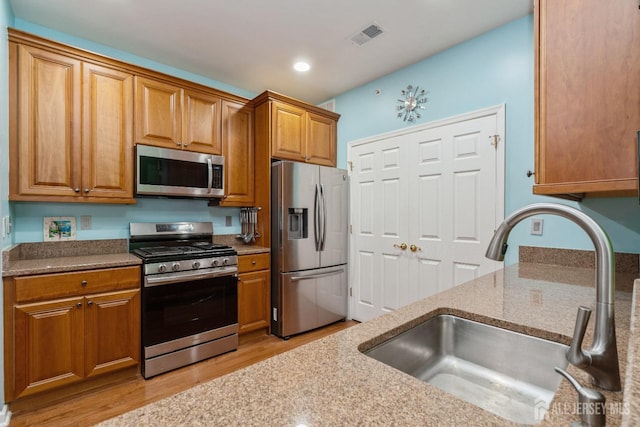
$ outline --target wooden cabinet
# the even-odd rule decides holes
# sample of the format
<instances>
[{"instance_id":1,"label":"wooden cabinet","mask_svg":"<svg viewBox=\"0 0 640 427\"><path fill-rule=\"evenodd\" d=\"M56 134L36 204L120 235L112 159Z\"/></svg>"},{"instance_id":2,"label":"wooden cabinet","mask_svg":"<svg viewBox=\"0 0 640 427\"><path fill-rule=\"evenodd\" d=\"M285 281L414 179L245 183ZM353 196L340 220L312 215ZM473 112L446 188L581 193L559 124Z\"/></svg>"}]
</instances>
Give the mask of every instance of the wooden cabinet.
<instances>
[{"instance_id":1,"label":"wooden cabinet","mask_svg":"<svg viewBox=\"0 0 640 427\"><path fill-rule=\"evenodd\" d=\"M5 314L5 392L8 401L71 384L78 383L86 379L138 365L140 352L140 267L124 267L109 269L9 278L4 280Z\"/></svg>"},{"instance_id":2,"label":"wooden cabinet","mask_svg":"<svg viewBox=\"0 0 640 427\"><path fill-rule=\"evenodd\" d=\"M255 98L256 109L265 108L269 110L270 120L268 124L269 128L267 132L271 149L271 157L281 159L305 162L329 166L336 166L337 122L339 115L324 109L272 92L268 91Z\"/></svg>"},{"instance_id":3,"label":"wooden cabinet","mask_svg":"<svg viewBox=\"0 0 640 427\"><path fill-rule=\"evenodd\" d=\"M239 332L240 334L264 328L268 331L270 327L270 253L260 253L262 254L243 255L238 257L238 268L239 272L238 285L238 314Z\"/></svg>"},{"instance_id":4,"label":"wooden cabinet","mask_svg":"<svg viewBox=\"0 0 640 427\"><path fill-rule=\"evenodd\" d=\"M253 133L253 108L250 104L223 100L222 105L222 153L225 159L225 198L220 202L220 206L253 206L255 186L254 179L255 153L255 147Z\"/></svg>"},{"instance_id":5,"label":"wooden cabinet","mask_svg":"<svg viewBox=\"0 0 640 427\"><path fill-rule=\"evenodd\" d=\"M537 0L535 4L534 25L535 29L536 89L536 141L535 194L557 195L577 199L587 195L606 195L627 196L637 194L638 184L638 132L640 128L640 30L637 2L627 1L603 2L596 0Z\"/></svg>"},{"instance_id":6,"label":"wooden cabinet","mask_svg":"<svg viewBox=\"0 0 640 427\"><path fill-rule=\"evenodd\" d=\"M10 62L10 201L60 201L122 203L133 203L132 117L133 111L133 76L129 73L87 62L58 51L10 42L9 48Z\"/></svg>"},{"instance_id":7,"label":"wooden cabinet","mask_svg":"<svg viewBox=\"0 0 640 427\"><path fill-rule=\"evenodd\" d=\"M183 149L220 155L222 151L221 132L221 98L212 94L192 89L187 89L177 85L158 80L136 76L135 83L136 102L135 125L135 142L151 145L177 149Z\"/></svg>"}]
</instances>

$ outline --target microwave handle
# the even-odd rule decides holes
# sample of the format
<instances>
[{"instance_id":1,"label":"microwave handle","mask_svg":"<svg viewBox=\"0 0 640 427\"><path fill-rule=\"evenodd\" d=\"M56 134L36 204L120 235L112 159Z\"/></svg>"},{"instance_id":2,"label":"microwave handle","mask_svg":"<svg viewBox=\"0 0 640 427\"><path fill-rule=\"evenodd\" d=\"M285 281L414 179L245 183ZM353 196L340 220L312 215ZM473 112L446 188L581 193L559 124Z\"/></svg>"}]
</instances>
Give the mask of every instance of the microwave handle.
<instances>
[{"instance_id":1,"label":"microwave handle","mask_svg":"<svg viewBox=\"0 0 640 427\"><path fill-rule=\"evenodd\" d=\"M212 189L213 175L212 161L210 157L207 158L208 178L208 193L211 193Z\"/></svg>"}]
</instances>

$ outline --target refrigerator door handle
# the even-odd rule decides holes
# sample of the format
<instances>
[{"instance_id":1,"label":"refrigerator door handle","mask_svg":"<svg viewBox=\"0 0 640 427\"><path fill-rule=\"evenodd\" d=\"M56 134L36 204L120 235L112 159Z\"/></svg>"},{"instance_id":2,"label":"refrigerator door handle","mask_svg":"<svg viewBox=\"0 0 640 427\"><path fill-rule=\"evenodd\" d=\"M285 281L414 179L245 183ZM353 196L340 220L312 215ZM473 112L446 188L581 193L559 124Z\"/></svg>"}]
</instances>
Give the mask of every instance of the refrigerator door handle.
<instances>
[{"instance_id":1,"label":"refrigerator door handle","mask_svg":"<svg viewBox=\"0 0 640 427\"><path fill-rule=\"evenodd\" d=\"M327 239L327 202L324 196L324 184L320 184L320 200L322 208L320 220L321 228L320 226L321 231L320 242L320 250L324 252L324 243Z\"/></svg>"},{"instance_id":2,"label":"refrigerator door handle","mask_svg":"<svg viewBox=\"0 0 640 427\"><path fill-rule=\"evenodd\" d=\"M319 251L321 242L320 239L320 196L319 185L317 184L315 185L314 208L314 237L315 247L316 251Z\"/></svg>"},{"instance_id":3,"label":"refrigerator door handle","mask_svg":"<svg viewBox=\"0 0 640 427\"><path fill-rule=\"evenodd\" d=\"M307 279L312 279L325 277L340 274L345 272L345 268L340 268L336 269L320 273L302 276L294 276L290 277L290 282L294 282Z\"/></svg>"}]
</instances>

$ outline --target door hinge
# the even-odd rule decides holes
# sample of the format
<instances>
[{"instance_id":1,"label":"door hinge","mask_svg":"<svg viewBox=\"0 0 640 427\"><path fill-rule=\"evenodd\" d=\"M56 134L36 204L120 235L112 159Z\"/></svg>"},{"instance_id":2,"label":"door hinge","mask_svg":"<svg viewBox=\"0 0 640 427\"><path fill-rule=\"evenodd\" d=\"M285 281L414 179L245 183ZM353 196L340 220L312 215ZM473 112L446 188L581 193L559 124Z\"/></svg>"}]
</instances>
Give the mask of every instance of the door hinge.
<instances>
[{"instance_id":1,"label":"door hinge","mask_svg":"<svg viewBox=\"0 0 640 427\"><path fill-rule=\"evenodd\" d=\"M349 227L349 233L352 234L353 230L352 224L350 224Z\"/></svg>"},{"instance_id":2,"label":"door hinge","mask_svg":"<svg viewBox=\"0 0 640 427\"><path fill-rule=\"evenodd\" d=\"M349 296L352 297L353 295L353 290L351 286L349 289Z\"/></svg>"},{"instance_id":3,"label":"door hinge","mask_svg":"<svg viewBox=\"0 0 640 427\"><path fill-rule=\"evenodd\" d=\"M489 136L489 139L493 139L493 143L492 141L491 144L497 151L499 140L500 142L500 135L496 134L494 135Z\"/></svg>"},{"instance_id":4,"label":"door hinge","mask_svg":"<svg viewBox=\"0 0 640 427\"><path fill-rule=\"evenodd\" d=\"M353 161L348 161L349 169L352 173L353 169Z\"/></svg>"}]
</instances>

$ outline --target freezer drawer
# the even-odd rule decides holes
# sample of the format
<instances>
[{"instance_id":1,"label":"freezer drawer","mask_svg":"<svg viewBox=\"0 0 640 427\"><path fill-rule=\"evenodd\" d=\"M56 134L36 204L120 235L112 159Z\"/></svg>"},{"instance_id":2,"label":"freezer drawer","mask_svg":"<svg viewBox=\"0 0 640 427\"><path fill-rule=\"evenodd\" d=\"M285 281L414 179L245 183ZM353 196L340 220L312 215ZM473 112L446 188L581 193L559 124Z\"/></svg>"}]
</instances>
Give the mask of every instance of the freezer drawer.
<instances>
[{"instance_id":1,"label":"freezer drawer","mask_svg":"<svg viewBox=\"0 0 640 427\"><path fill-rule=\"evenodd\" d=\"M346 318L347 312L347 270L346 265L310 270L302 272L284 273L279 275L279 282L278 291L274 297L274 306L272 321L272 333L282 337L286 337L320 327Z\"/></svg>"}]
</instances>

